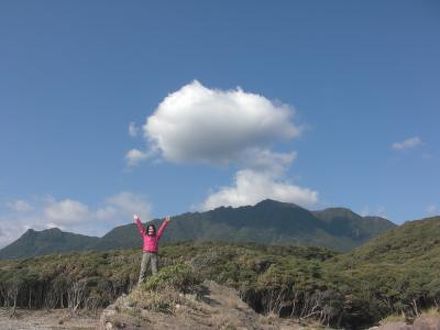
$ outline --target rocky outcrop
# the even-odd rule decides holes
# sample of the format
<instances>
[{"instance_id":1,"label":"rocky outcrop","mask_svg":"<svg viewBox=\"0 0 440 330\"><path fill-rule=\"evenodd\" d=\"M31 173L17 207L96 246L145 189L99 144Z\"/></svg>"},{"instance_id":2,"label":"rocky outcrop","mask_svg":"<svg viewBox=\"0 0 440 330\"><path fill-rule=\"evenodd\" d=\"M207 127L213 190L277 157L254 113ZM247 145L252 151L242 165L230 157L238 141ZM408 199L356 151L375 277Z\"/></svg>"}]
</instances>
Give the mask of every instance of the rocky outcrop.
<instances>
[{"instance_id":1,"label":"rocky outcrop","mask_svg":"<svg viewBox=\"0 0 440 330\"><path fill-rule=\"evenodd\" d=\"M211 281L207 281L203 283L206 290L205 294L199 296L179 294L179 299L170 310L161 311L139 308L130 295L119 297L116 302L103 311L100 320L100 329L110 330L119 329L172 329L187 330L198 329L202 330L213 329L257 329L261 330L290 329L300 329L305 328L293 320L283 319L274 316L270 317L259 315L240 299L237 293L234 289L219 285ZM154 293L155 296L162 293Z\"/></svg>"}]
</instances>

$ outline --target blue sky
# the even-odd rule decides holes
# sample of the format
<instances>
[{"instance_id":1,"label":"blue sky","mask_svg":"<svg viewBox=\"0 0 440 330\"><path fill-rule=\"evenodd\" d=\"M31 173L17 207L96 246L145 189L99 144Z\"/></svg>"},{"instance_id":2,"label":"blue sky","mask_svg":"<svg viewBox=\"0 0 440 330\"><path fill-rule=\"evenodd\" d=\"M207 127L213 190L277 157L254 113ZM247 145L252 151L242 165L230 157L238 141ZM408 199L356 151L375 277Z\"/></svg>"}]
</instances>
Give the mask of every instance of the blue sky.
<instances>
[{"instance_id":1,"label":"blue sky","mask_svg":"<svg viewBox=\"0 0 440 330\"><path fill-rule=\"evenodd\" d=\"M115 225L129 222L132 211L137 209L146 217L171 215L226 203L233 205L251 203L260 197L279 197L316 209L332 206L345 206L359 213L383 215L397 223L440 213L439 181L440 64L440 4L436 1L348 1L286 1L270 2L236 1L208 2L198 1L149 3L144 1L37 2L1 1L0 9L0 245L9 242L28 227L42 228L55 225L74 231L101 234ZM236 124L238 139L220 120L215 128L205 121L223 112L218 103L232 107L225 123ZM188 107L179 108L189 100L185 91L194 96L206 95L207 119L191 101ZM188 130L167 131L161 126L175 112ZM130 166L126 154L134 148L143 157ZM149 118L158 119L155 128L142 128ZM177 99L177 109L165 104L168 96ZM257 97L256 111L246 106ZM260 120L271 124L261 131ZM132 137L128 131L130 122L135 129ZM254 159L265 161L264 169ZM225 156L221 160L214 156L218 152ZM281 119L271 122L279 114Z\"/></svg>"}]
</instances>

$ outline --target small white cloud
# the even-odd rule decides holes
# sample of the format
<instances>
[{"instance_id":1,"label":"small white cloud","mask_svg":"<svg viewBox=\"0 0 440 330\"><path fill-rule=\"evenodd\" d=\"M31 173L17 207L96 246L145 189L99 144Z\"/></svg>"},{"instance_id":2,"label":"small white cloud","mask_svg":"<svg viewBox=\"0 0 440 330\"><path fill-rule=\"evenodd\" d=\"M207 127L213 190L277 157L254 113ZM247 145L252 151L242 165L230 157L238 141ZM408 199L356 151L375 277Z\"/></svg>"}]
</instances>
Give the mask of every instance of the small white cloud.
<instances>
[{"instance_id":1,"label":"small white cloud","mask_svg":"<svg viewBox=\"0 0 440 330\"><path fill-rule=\"evenodd\" d=\"M7 203L7 207L13 211L19 212L23 212L23 213L27 212L32 211L33 208L32 207L29 203L23 200L16 200Z\"/></svg>"},{"instance_id":2,"label":"small white cloud","mask_svg":"<svg viewBox=\"0 0 440 330\"><path fill-rule=\"evenodd\" d=\"M46 229L59 228L60 230L64 230L64 226L60 226L59 224L53 223L50 223L46 224Z\"/></svg>"},{"instance_id":3,"label":"small white cloud","mask_svg":"<svg viewBox=\"0 0 440 330\"><path fill-rule=\"evenodd\" d=\"M137 214L143 219L149 219L151 210L151 205L145 196L136 194L129 192L122 192L107 199L104 206L96 211L96 218L104 220L108 220L116 218L131 219L133 214Z\"/></svg>"},{"instance_id":4,"label":"small white cloud","mask_svg":"<svg viewBox=\"0 0 440 330\"><path fill-rule=\"evenodd\" d=\"M426 210L426 213L430 216L440 215L440 208L436 205L434 204L432 204L428 206Z\"/></svg>"},{"instance_id":5,"label":"small white cloud","mask_svg":"<svg viewBox=\"0 0 440 330\"><path fill-rule=\"evenodd\" d=\"M400 142L396 142L392 144L392 148L395 150L399 150L397 151L404 150L414 148L422 144L422 140L419 137L415 136L417 137L412 137L404 140Z\"/></svg>"},{"instance_id":6,"label":"small white cloud","mask_svg":"<svg viewBox=\"0 0 440 330\"><path fill-rule=\"evenodd\" d=\"M242 89L228 90L209 89L198 82L194 81L166 97L159 105L153 114L147 120L143 127L145 136L151 152L159 153L166 160L177 163L190 163L199 162L215 164L226 164L240 162L243 151L264 148L278 141L286 141L300 134L300 127L294 124L292 120L294 113L293 108L282 104L277 104L258 94L244 92Z\"/></svg>"},{"instance_id":7,"label":"small white cloud","mask_svg":"<svg viewBox=\"0 0 440 330\"><path fill-rule=\"evenodd\" d=\"M134 122L130 122L129 124L128 131L129 136L133 137L137 137L139 133L140 129Z\"/></svg>"},{"instance_id":8,"label":"small white cloud","mask_svg":"<svg viewBox=\"0 0 440 330\"><path fill-rule=\"evenodd\" d=\"M149 158L149 156L147 153L137 149L132 149L128 151L126 155L127 164L130 166L135 166Z\"/></svg>"},{"instance_id":9,"label":"small white cloud","mask_svg":"<svg viewBox=\"0 0 440 330\"><path fill-rule=\"evenodd\" d=\"M307 188L303 188L281 180L275 176L273 176L266 172L259 172L251 170L241 170L236 173L233 186L225 187L220 188L217 192L212 193L202 204L201 209L208 210L221 206L231 206L235 207L255 204L260 201L268 198L281 201L294 203L306 207L316 204L318 200L318 193Z\"/></svg>"},{"instance_id":10,"label":"small white cloud","mask_svg":"<svg viewBox=\"0 0 440 330\"><path fill-rule=\"evenodd\" d=\"M47 220L51 223L59 225L70 225L83 222L90 220L91 216L88 206L80 202L73 200L69 199L65 199L60 201L52 201L44 210L44 214Z\"/></svg>"}]
</instances>

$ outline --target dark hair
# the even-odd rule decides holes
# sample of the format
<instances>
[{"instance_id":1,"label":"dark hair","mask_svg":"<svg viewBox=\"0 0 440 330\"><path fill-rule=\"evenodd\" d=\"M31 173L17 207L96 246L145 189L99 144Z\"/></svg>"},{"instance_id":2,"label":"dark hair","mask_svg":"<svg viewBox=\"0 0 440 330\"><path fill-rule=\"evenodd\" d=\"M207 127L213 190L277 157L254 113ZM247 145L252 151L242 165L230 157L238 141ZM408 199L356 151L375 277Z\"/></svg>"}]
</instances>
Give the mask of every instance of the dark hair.
<instances>
[{"instance_id":1,"label":"dark hair","mask_svg":"<svg viewBox=\"0 0 440 330\"><path fill-rule=\"evenodd\" d=\"M156 234L156 226L155 228L154 224L149 224L148 226L147 224L146 230L146 234L149 235L148 232L149 232L149 228L153 228L154 233L150 236L155 236Z\"/></svg>"}]
</instances>

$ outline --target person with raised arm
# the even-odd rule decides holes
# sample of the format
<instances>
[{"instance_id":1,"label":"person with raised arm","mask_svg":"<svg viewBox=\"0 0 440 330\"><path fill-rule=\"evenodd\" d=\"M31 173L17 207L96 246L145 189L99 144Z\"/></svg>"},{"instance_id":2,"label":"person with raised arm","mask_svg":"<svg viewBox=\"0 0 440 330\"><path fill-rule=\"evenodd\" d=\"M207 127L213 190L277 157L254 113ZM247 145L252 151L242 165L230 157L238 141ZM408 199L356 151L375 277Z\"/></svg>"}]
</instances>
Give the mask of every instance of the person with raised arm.
<instances>
[{"instance_id":1,"label":"person with raised arm","mask_svg":"<svg viewBox=\"0 0 440 330\"><path fill-rule=\"evenodd\" d=\"M143 255L141 264L141 268L139 276L138 285L144 280L147 269L149 263L151 263L152 274L157 274L158 254L158 249L159 241L165 229L171 220L169 216L166 217L159 228L156 233L156 227L152 224L148 224L146 228L142 223L140 219L137 215L134 215L134 221L141 236L143 240Z\"/></svg>"}]
</instances>

